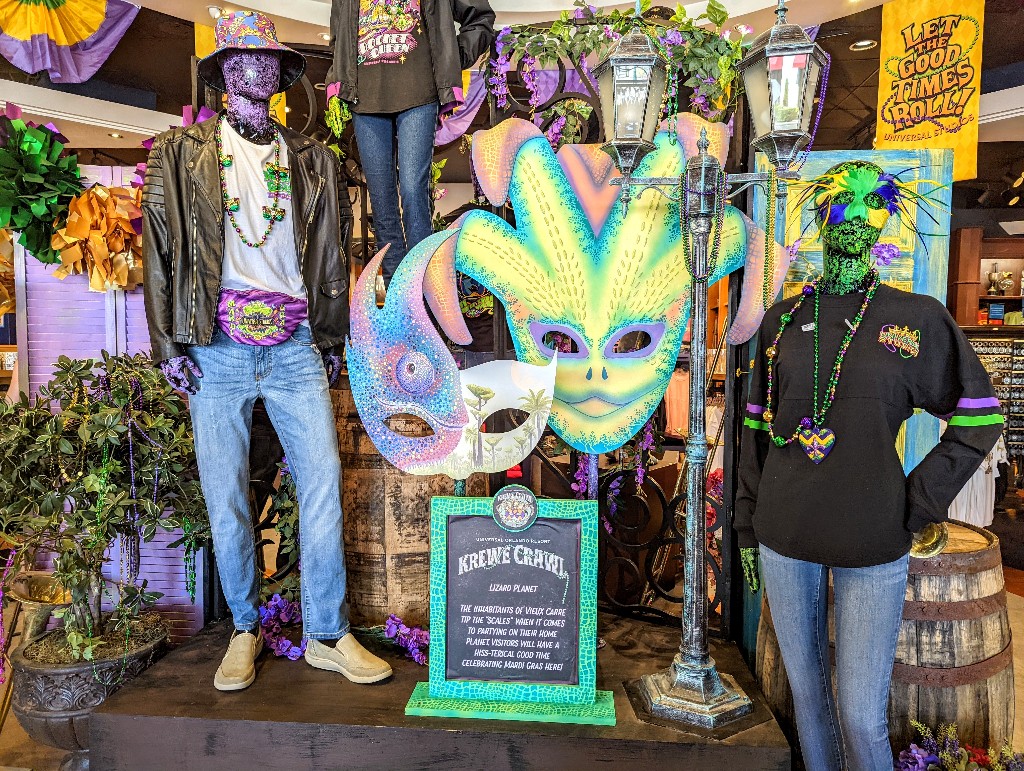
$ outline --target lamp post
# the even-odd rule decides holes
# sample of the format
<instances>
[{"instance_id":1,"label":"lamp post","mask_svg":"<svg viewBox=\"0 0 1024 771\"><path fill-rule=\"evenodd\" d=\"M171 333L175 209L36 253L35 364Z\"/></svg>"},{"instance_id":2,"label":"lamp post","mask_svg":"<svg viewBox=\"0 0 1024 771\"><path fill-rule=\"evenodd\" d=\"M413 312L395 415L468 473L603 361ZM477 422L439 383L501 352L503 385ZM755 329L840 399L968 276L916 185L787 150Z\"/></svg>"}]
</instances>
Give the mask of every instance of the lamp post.
<instances>
[{"instance_id":1,"label":"lamp post","mask_svg":"<svg viewBox=\"0 0 1024 771\"><path fill-rule=\"evenodd\" d=\"M706 528L704 512L708 442L705 425L706 402L707 311L709 264L717 255L709 254L709 243L716 227L720 227L726 195L756 184L776 194L776 218L785 221L786 181L799 178L792 167L800 151L809 149L820 118L820 105L811 128L814 101L823 72L827 73L828 57L798 25L787 24L784 0L779 0L776 25L756 39L740 66L756 133L752 146L766 154L774 171L726 176L717 159L708 154L707 131L702 131L697 155L690 158L680 178L649 178L632 176L643 156L652 150L665 80L657 63L661 61L649 39L645 48L639 38L647 36L637 25L596 69L607 141L602 148L612 156L624 176L611 182L621 185L624 203L651 188L680 204L681 227L689 248L686 267L692 278L690 403L686 458L687 474L685 556L681 646L670 667L640 679L638 687L648 710L657 717L713 730L752 711L751 702L731 676L720 674L709 653L707 629ZM646 105L643 121L636 118L636 104ZM643 130L638 138L635 127L642 124Z\"/></svg>"}]
</instances>

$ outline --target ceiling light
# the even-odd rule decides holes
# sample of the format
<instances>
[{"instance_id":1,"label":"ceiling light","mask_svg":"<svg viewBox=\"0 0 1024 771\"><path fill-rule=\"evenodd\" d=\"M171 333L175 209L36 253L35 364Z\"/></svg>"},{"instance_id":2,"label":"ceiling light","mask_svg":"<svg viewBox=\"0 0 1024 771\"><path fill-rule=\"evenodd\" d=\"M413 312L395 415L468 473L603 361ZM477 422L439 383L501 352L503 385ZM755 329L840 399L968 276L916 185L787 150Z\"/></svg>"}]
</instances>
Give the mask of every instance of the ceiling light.
<instances>
[{"instance_id":1,"label":"ceiling light","mask_svg":"<svg viewBox=\"0 0 1024 771\"><path fill-rule=\"evenodd\" d=\"M1019 203L1021 199L1020 195L1014 195L1008 202L1008 206L1014 206Z\"/></svg>"},{"instance_id":2,"label":"ceiling light","mask_svg":"<svg viewBox=\"0 0 1024 771\"><path fill-rule=\"evenodd\" d=\"M319 34L319 38L326 42L330 42L331 38L331 34L328 32L323 32Z\"/></svg>"},{"instance_id":3,"label":"ceiling light","mask_svg":"<svg viewBox=\"0 0 1024 771\"><path fill-rule=\"evenodd\" d=\"M218 6L211 5L207 7L209 14L213 19L217 19L226 14L223 8Z\"/></svg>"},{"instance_id":4,"label":"ceiling light","mask_svg":"<svg viewBox=\"0 0 1024 771\"><path fill-rule=\"evenodd\" d=\"M292 112L292 108L290 107L285 107L285 111L286 113L290 113Z\"/></svg>"},{"instance_id":5,"label":"ceiling light","mask_svg":"<svg viewBox=\"0 0 1024 771\"><path fill-rule=\"evenodd\" d=\"M868 39L867 39L857 41L849 46L850 51L859 52L869 50L877 47L879 41Z\"/></svg>"},{"instance_id":6,"label":"ceiling light","mask_svg":"<svg viewBox=\"0 0 1024 771\"><path fill-rule=\"evenodd\" d=\"M992 193L991 189L986 188L977 199L977 203L981 206L985 206L992 197L993 193Z\"/></svg>"},{"instance_id":7,"label":"ceiling light","mask_svg":"<svg viewBox=\"0 0 1024 771\"><path fill-rule=\"evenodd\" d=\"M1024 182L1024 172L1012 184L1013 187L1020 187Z\"/></svg>"},{"instance_id":8,"label":"ceiling light","mask_svg":"<svg viewBox=\"0 0 1024 771\"><path fill-rule=\"evenodd\" d=\"M108 134L108 136L114 139L119 139L123 138L123 135L119 133L115 132L112 132Z\"/></svg>"}]
</instances>

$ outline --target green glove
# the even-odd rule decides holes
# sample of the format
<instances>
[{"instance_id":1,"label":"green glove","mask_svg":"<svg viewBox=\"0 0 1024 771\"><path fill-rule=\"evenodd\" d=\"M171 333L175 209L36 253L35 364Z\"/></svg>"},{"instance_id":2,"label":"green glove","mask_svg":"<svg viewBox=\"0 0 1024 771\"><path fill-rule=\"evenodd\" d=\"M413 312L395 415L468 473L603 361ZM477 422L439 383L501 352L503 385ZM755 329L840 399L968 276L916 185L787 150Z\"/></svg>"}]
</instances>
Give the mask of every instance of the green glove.
<instances>
[{"instance_id":1,"label":"green glove","mask_svg":"<svg viewBox=\"0 0 1024 771\"><path fill-rule=\"evenodd\" d=\"M340 99L336 94L328 97L327 109L325 115L325 121L335 137L340 139L347 125L351 120L351 113L348 104Z\"/></svg>"},{"instance_id":2,"label":"green glove","mask_svg":"<svg viewBox=\"0 0 1024 771\"><path fill-rule=\"evenodd\" d=\"M752 593L756 593L760 589L759 568L758 558L759 552L757 548L740 548L742 566L745 579L749 589Z\"/></svg>"}]
</instances>

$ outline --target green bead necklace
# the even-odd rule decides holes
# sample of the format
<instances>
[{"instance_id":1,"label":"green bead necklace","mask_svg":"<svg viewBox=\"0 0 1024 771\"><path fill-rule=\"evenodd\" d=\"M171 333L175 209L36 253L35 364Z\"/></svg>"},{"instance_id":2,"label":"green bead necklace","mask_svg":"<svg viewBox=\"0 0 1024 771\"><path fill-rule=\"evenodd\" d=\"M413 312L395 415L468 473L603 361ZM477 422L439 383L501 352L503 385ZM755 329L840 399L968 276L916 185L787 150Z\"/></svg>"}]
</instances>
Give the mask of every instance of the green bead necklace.
<instances>
[{"instance_id":1,"label":"green bead necklace","mask_svg":"<svg viewBox=\"0 0 1024 771\"><path fill-rule=\"evenodd\" d=\"M773 445L782 448L797 441L810 459L817 464L824 460L833 449L836 439L834 432L823 426L827 414L834 401L845 357L869 306L880 284L879 274L873 269L869 275L870 280L863 302L840 347L823 397L819 398L820 336L820 302L819 279L812 284L805 285L799 299L789 312L781 314L779 329L771 345L766 349L767 365L767 402L763 416ZM805 301L814 296L814 337L813 406L812 415L802 418L798 426L788 438L774 433L774 375L779 343L783 333Z\"/></svg>"},{"instance_id":2,"label":"green bead necklace","mask_svg":"<svg viewBox=\"0 0 1024 771\"><path fill-rule=\"evenodd\" d=\"M218 155L223 204L231 225L241 241L249 247L255 249L262 248L268 240L276 223L284 220L287 212L279 205L283 194L282 179L285 173L281 164L281 156L282 146L280 133L276 133L273 143L274 161L268 165L269 173L266 178L274 177L274 183L268 185L267 194L271 201L271 206L263 206L263 216L267 223L265 231L259 241L250 241L243 232L235 216L241 207L239 198L233 198L229 195L225 170L232 167L234 162L233 156L225 153L223 143L223 121L218 121L215 133L215 138Z\"/></svg>"}]
</instances>

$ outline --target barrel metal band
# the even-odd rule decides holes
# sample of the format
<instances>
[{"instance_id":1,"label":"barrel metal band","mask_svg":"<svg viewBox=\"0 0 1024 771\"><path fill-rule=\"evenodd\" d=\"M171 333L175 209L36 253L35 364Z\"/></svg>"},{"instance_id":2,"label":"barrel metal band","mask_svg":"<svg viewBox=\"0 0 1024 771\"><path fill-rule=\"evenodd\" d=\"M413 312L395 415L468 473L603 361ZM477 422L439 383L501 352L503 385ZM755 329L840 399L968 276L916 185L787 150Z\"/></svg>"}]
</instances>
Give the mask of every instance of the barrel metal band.
<instances>
[{"instance_id":1,"label":"barrel metal band","mask_svg":"<svg viewBox=\"0 0 1024 771\"><path fill-rule=\"evenodd\" d=\"M997 540L983 550L959 553L946 553L924 560L911 558L909 562L909 573L913 575L929 575L976 574L997 567L1001 565L1001 555Z\"/></svg>"},{"instance_id":2,"label":"barrel metal band","mask_svg":"<svg viewBox=\"0 0 1024 771\"><path fill-rule=\"evenodd\" d=\"M913 621L955 621L979 619L997 612L1006 608L1006 594L1004 588L995 594L977 599L954 601L904 601L903 619Z\"/></svg>"},{"instance_id":3,"label":"barrel metal band","mask_svg":"<svg viewBox=\"0 0 1024 771\"><path fill-rule=\"evenodd\" d=\"M985 660L969 665L951 668L940 668L924 667L896 662L893 669L892 679L907 685L935 688L957 687L986 680L1004 670L1013 663L1012 639L1001 652Z\"/></svg>"}]
</instances>

